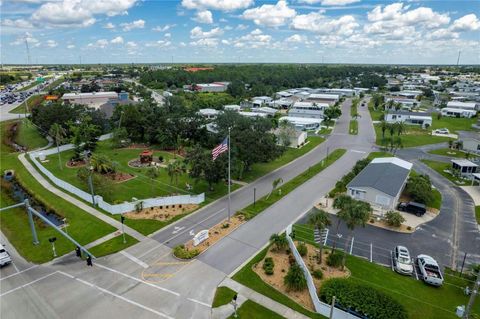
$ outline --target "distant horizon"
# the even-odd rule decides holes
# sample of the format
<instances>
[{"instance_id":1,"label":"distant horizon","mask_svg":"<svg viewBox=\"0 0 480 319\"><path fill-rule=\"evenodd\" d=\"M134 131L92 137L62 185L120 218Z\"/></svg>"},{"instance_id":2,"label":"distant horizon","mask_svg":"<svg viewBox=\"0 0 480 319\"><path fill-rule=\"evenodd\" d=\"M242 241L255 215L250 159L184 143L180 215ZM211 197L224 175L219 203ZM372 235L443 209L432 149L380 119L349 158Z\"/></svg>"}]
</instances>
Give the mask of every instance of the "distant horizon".
<instances>
[{"instance_id":1,"label":"distant horizon","mask_svg":"<svg viewBox=\"0 0 480 319\"><path fill-rule=\"evenodd\" d=\"M63 64L172 63L216 63L273 63L302 63L349 64L456 65L460 50L460 65L480 65L480 2L475 0L446 0L442 1L408 0L397 2L390 0L225 0L221 1L203 0L98 0L94 1L48 0L17 0L13 1L0 1L1 22L0 47L0 62L4 64Z\"/></svg>"}]
</instances>

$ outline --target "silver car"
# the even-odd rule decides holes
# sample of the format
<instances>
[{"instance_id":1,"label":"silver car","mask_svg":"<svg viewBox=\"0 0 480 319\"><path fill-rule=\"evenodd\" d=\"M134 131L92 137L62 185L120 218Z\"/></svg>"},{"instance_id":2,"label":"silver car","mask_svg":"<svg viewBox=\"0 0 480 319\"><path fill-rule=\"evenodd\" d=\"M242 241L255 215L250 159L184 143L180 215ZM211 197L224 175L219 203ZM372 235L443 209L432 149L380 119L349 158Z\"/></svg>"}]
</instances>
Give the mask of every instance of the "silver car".
<instances>
[{"instance_id":1,"label":"silver car","mask_svg":"<svg viewBox=\"0 0 480 319\"><path fill-rule=\"evenodd\" d=\"M393 256L394 270L398 273L404 275L412 275L413 273L413 265L409 252L407 248L403 246L396 246L393 252Z\"/></svg>"}]
</instances>

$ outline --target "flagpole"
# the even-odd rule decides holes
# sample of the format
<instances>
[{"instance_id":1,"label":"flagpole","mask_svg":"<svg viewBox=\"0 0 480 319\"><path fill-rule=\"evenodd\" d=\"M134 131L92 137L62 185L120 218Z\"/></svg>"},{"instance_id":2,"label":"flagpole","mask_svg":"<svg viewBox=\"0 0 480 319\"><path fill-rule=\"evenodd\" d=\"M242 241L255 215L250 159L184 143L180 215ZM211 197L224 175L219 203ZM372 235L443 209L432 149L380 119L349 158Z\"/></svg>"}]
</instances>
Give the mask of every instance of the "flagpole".
<instances>
[{"instance_id":1,"label":"flagpole","mask_svg":"<svg viewBox=\"0 0 480 319\"><path fill-rule=\"evenodd\" d=\"M231 200L230 196L231 186L231 175L230 170L231 172L231 166L230 161L231 163L230 146L230 133L231 129L229 126L228 131L228 222L230 222L231 210Z\"/></svg>"}]
</instances>

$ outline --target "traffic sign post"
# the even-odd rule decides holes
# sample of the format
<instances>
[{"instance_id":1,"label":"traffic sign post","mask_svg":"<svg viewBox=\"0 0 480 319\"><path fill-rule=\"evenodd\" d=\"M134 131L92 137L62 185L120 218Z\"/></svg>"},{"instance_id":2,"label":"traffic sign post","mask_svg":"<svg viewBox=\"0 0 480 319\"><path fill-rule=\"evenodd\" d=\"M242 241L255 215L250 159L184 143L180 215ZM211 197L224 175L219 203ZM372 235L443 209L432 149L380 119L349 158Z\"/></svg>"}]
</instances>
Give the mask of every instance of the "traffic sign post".
<instances>
[{"instance_id":1,"label":"traffic sign post","mask_svg":"<svg viewBox=\"0 0 480 319\"><path fill-rule=\"evenodd\" d=\"M124 229L124 222L125 218L122 214L121 216L122 231L123 239L123 243L126 244L126 241Z\"/></svg>"},{"instance_id":2,"label":"traffic sign post","mask_svg":"<svg viewBox=\"0 0 480 319\"><path fill-rule=\"evenodd\" d=\"M55 242L57 239L56 237L53 237L49 238L49 241L52 245L53 257L57 257L55 246Z\"/></svg>"}]
</instances>

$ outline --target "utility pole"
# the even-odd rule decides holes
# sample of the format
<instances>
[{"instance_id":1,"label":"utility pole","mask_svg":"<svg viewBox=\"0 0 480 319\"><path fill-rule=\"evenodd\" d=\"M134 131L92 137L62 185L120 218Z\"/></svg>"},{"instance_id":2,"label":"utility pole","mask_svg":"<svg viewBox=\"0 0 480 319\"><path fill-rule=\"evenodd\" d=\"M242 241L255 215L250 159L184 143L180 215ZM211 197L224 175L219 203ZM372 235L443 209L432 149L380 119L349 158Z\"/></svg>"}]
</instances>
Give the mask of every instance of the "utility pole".
<instances>
[{"instance_id":1,"label":"utility pole","mask_svg":"<svg viewBox=\"0 0 480 319\"><path fill-rule=\"evenodd\" d=\"M92 178L93 172L93 168L91 165L89 168L90 173L88 179L89 188L91 193L92 199L92 203L94 207L96 205L95 201L95 197L94 192Z\"/></svg>"},{"instance_id":2,"label":"utility pole","mask_svg":"<svg viewBox=\"0 0 480 319\"><path fill-rule=\"evenodd\" d=\"M231 129L229 126L228 131L228 222L230 222L231 210L231 194L230 196L231 188L231 152L230 150L231 146L230 139L231 133Z\"/></svg>"},{"instance_id":3,"label":"utility pole","mask_svg":"<svg viewBox=\"0 0 480 319\"><path fill-rule=\"evenodd\" d=\"M472 290L469 301L464 313L463 319L469 319L469 314L472 308L479 290L480 288L480 269L477 274L477 275L473 290Z\"/></svg>"},{"instance_id":4,"label":"utility pole","mask_svg":"<svg viewBox=\"0 0 480 319\"><path fill-rule=\"evenodd\" d=\"M456 64L458 68L461 54L461 50L460 52L459 50L457 60L457 64Z\"/></svg>"},{"instance_id":5,"label":"utility pole","mask_svg":"<svg viewBox=\"0 0 480 319\"><path fill-rule=\"evenodd\" d=\"M25 199L24 204L27 212L29 223L31 230L33 239L33 243L34 245L38 245L39 244L38 237L36 231L32 213L30 210L30 206L29 201L28 199Z\"/></svg>"},{"instance_id":6,"label":"utility pole","mask_svg":"<svg viewBox=\"0 0 480 319\"><path fill-rule=\"evenodd\" d=\"M31 63L31 59L29 47L28 43L27 36L25 36L26 54L27 52L27 64L30 65Z\"/></svg>"}]
</instances>

